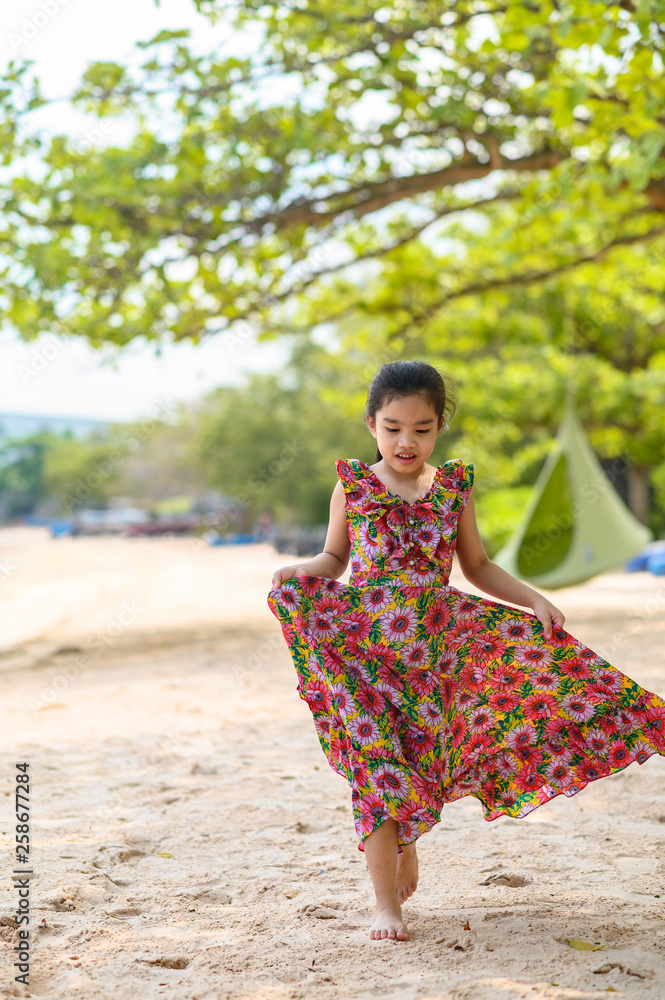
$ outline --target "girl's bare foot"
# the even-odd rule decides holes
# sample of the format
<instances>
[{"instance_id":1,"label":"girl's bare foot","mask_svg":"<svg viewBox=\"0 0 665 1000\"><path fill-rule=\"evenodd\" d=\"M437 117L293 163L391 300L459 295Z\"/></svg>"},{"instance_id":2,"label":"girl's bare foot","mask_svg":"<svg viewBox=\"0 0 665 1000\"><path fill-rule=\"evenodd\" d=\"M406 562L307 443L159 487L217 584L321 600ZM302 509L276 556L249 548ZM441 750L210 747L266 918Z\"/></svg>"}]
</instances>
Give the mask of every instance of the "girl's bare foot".
<instances>
[{"instance_id":1,"label":"girl's bare foot","mask_svg":"<svg viewBox=\"0 0 665 1000\"><path fill-rule=\"evenodd\" d=\"M418 882L418 861L415 842L411 844L404 845L402 849L403 853L398 855L397 859L396 882L396 894L398 902L401 904L415 892Z\"/></svg>"},{"instance_id":2,"label":"girl's bare foot","mask_svg":"<svg viewBox=\"0 0 665 1000\"><path fill-rule=\"evenodd\" d=\"M387 938L399 940L407 940L409 935L406 926L403 921L399 904L385 906L376 910L374 920L368 931L369 937L375 940Z\"/></svg>"}]
</instances>

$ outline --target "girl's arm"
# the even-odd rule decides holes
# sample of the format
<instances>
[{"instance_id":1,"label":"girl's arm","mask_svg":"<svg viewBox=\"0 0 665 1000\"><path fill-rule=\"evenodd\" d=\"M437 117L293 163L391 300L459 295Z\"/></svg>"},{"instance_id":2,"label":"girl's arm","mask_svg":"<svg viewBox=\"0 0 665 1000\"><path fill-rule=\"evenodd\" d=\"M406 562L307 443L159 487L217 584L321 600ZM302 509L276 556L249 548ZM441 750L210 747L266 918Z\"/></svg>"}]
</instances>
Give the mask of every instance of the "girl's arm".
<instances>
[{"instance_id":1,"label":"girl's arm","mask_svg":"<svg viewBox=\"0 0 665 1000\"><path fill-rule=\"evenodd\" d=\"M350 552L350 544L346 514L346 503L344 489L339 479L331 495L329 523L323 551L306 562L289 565L276 570L272 579L272 587L277 587L293 576L319 576L332 579L340 577L347 568Z\"/></svg>"},{"instance_id":2,"label":"girl's arm","mask_svg":"<svg viewBox=\"0 0 665 1000\"><path fill-rule=\"evenodd\" d=\"M543 625L546 638L550 638L552 627L562 627L565 620L565 615L542 595L501 568L488 557L477 527L473 497L469 495L466 505L458 521L456 549L458 559L464 576L471 584L498 599L531 608Z\"/></svg>"}]
</instances>

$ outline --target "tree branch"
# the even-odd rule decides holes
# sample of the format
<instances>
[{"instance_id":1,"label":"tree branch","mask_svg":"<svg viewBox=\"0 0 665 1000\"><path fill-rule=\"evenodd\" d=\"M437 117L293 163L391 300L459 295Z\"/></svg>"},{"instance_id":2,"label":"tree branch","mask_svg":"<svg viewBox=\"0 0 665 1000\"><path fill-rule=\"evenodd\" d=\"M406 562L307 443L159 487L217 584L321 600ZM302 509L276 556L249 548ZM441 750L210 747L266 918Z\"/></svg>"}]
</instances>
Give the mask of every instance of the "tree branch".
<instances>
[{"instance_id":1,"label":"tree branch","mask_svg":"<svg viewBox=\"0 0 665 1000\"><path fill-rule=\"evenodd\" d=\"M429 320L449 302L467 295L482 294L488 291L517 284L525 286L543 281L576 268L586 263L601 261L613 247L644 242L665 234L665 226L645 233L631 236L616 237L598 251L554 268L530 274L516 274L500 279L468 285L456 291L448 293L419 313L411 317L409 322L387 336L388 342L405 334L410 326L421 326Z\"/></svg>"}]
</instances>

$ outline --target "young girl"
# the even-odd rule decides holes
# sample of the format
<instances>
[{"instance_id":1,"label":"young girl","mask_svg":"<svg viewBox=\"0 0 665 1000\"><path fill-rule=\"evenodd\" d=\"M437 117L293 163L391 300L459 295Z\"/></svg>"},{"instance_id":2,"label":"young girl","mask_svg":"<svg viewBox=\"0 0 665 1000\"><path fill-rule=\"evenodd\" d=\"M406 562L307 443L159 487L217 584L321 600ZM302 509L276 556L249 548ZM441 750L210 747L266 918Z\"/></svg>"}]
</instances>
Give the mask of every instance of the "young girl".
<instances>
[{"instance_id":1,"label":"young girl","mask_svg":"<svg viewBox=\"0 0 665 1000\"><path fill-rule=\"evenodd\" d=\"M399 361L381 366L369 388L365 421L378 446L373 467L358 459L336 460L338 481L332 493L329 525L323 553L275 571L267 604L280 623L298 674L298 692L311 709L317 734L331 767L350 782L358 848L364 852L376 895L375 918L368 932L372 938L408 938L400 904L416 890L418 875L415 841L438 821L444 804L470 794L479 799L487 822L503 815L519 818L561 793L571 797L592 781L659 753L665 756L665 700L643 688L563 629L564 613L536 591L498 567L487 556L477 529L472 495L474 466L452 458L435 467L427 463L443 425L455 408L440 371L421 361ZM500 601L467 594L448 584L454 550L467 581ZM338 583L351 558L351 584ZM498 602L506 600L531 609L532 613Z\"/></svg>"}]
</instances>

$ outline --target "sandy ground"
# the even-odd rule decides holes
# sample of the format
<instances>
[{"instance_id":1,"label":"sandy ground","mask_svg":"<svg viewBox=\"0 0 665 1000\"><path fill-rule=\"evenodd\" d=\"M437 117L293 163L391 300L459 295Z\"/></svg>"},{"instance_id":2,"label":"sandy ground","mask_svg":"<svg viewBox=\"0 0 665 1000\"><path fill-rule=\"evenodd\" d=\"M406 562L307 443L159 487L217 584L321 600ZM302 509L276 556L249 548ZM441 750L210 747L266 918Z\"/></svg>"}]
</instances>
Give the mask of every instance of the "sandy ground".
<instances>
[{"instance_id":1,"label":"sandy ground","mask_svg":"<svg viewBox=\"0 0 665 1000\"><path fill-rule=\"evenodd\" d=\"M665 998L665 758L657 757L591 784L574 798L559 797L522 819L484 820L479 802L470 795L446 807L441 823L419 841L421 885L403 909L412 936L408 942L371 941L365 932L372 915L371 882L353 830L349 790L322 755L307 706L298 697L291 657L265 601L273 570L293 560L264 545L209 548L184 539L50 539L44 529L0 529L0 774L0 901L0 996L201 1000L282 998L440 1000L588 1000L606 997ZM567 614L566 628L650 690L665 694L665 578L617 571L548 596ZM17 889L12 881L16 763L28 761L31 778L31 966L29 987L14 984ZM456 566L450 583L474 593ZM596 951L576 951L566 939L595 943Z\"/></svg>"}]
</instances>

